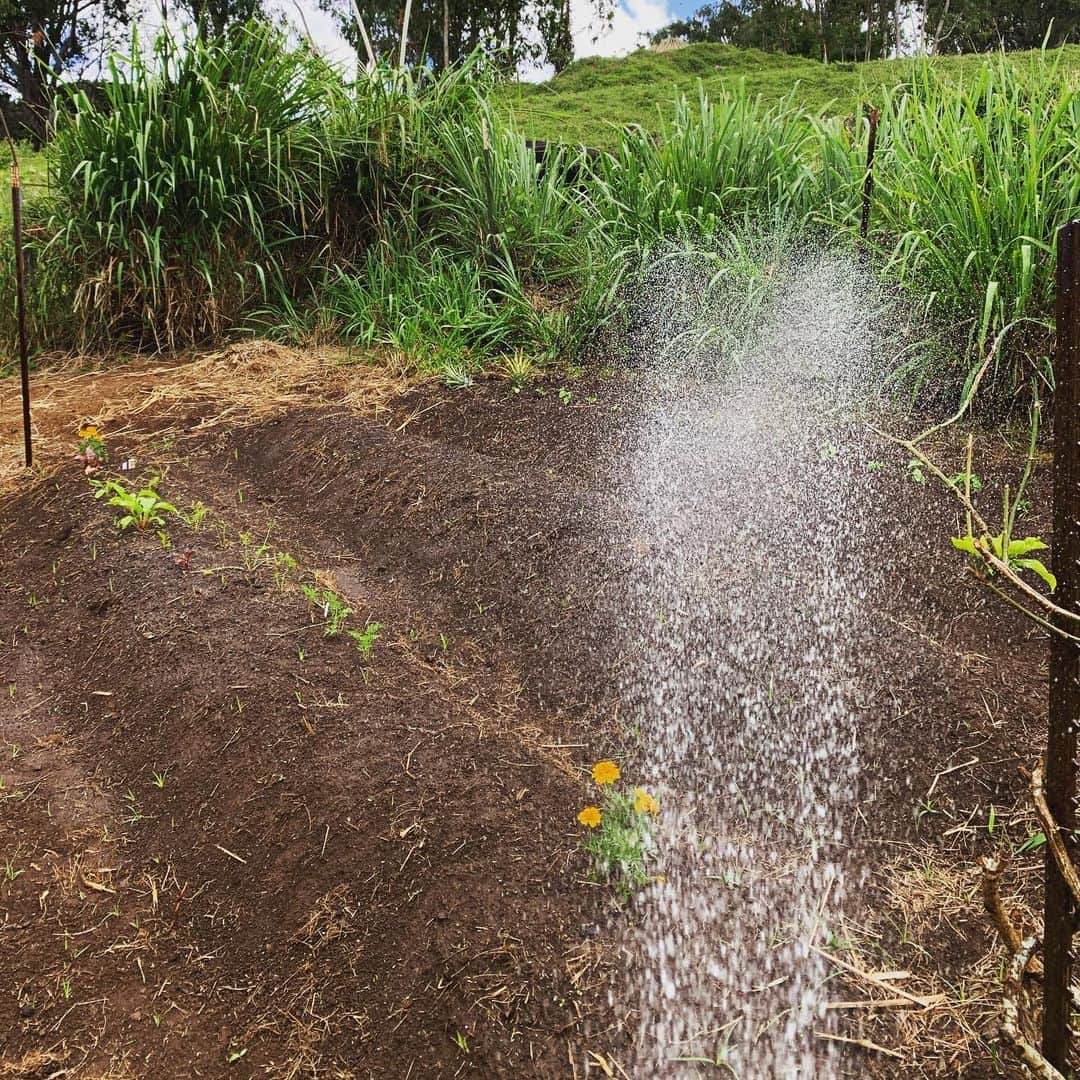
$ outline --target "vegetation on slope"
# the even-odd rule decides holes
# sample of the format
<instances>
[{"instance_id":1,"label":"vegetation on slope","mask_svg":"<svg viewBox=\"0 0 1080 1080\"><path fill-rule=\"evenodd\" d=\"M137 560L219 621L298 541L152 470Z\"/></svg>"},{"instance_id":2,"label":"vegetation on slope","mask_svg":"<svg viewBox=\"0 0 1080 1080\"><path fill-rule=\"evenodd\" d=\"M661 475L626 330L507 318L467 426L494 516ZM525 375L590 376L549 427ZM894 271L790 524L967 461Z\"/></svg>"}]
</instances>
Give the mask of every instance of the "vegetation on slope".
<instances>
[{"instance_id":1,"label":"vegetation on slope","mask_svg":"<svg viewBox=\"0 0 1080 1080\"><path fill-rule=\"evenodd\" d=\"M655 311L658 266L679 285L671 332L649 349L700 342L719 365L732 361L721 332L731 290L754 290L767 260L757 236L817 236L850 248L856 243L865 165L866 117L807 114L801 89L770 100L738 80L711 96L702 81L694 97L679 97L655 134L634 126L597 160L567 150L539 164L513 121L499 116L482 66L470 62L442 76L385 67L353 84L264 24L250 24L225 42L160 43L150 58L137 49L111 69L104 108L80 96L64 118L50 151L53 188L28 211L33 336L41 348L181 348L245 331L294 340L321 338L388 351L402 363L466 382L472 370L496 363L520 378L549 360L643 348L633 297L647 294ZM1072 164L1080 137L1080 93L1069 86L1073 50L1056 54L968 60L951 67L907 65L907 80L876 97L883 110L869 246L873 264L914 312L898 370L909 385L940 401L954 401L988 357L994 365L983 387L1001 404L1038 377L1048 384L1055 226L1080 211L1080 178ZM0 335L11 335L12 274L0 274Z\"/></svg>"},{"instance_id":2,"label":"vegetation on slope","mask_svg":"<svg viewBox=\"0 0 1080 1080\"><path fill-rule=\"evenodd\" d=\"M622 127L635 124L657 133L674 115L674 103L680 94L696 96L699 81L710 98L735 89L741 81L750 95L761 95L768 103L777 103L794 91L796 104L814 115L851 115L867 100L880 104L884 92L907 84L926 66L949 80L970 78L986 64L986 56L973 54L935 58L823 64L817 60L705 42L667 51L640 50L624 58L590 58L577 61L549 82L511 84L500 89L498 99L503 112L513 116L525 136L606 148L616 147ZM1062 78L1070 79L1080 72L1080 46L1069 46L1046 55L1059 57ZM1022 72L1041 68L1045 55L1037 51L1010 53L1006 61Z\"/></svg>"}]
</instances>

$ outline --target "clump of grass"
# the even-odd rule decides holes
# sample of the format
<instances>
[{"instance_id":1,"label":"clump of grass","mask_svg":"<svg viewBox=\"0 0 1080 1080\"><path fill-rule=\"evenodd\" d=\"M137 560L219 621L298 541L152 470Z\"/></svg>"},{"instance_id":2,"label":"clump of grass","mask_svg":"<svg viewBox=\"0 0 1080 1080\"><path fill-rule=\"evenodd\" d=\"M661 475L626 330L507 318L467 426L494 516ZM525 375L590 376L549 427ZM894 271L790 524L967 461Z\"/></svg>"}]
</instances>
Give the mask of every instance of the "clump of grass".
<instances>
[{"instance_id":1,"label":"clump of grass","mask_svg":"<svg viewBox=\"0 0 1080 1080\"><path fill-rule=\"evenodd\" d=\"M995 367L988 384L991 396L1007 397L1029 382L1028 361L1044 365L1033 372L1052 385L1048 361L1055 269L1054 232L1080 210L1080 176L1075 167L1075 148L1080 137L1080 93L1066 82L1058 60L1047 58L1022 71L1001 57L986 62L963 81L945 80L928 67L921 69L910 86L888 98L873 211L874 237L884 260L884 272L923 299L936 322L952 327L962 366L952 379L955 397L993 349Z\"/></svg>"},{"instance_id":2,"label":"clump of grass","mask_svg":"<svg viewBox=\"0 0 1080 1080\"><path fill-rule=\"evenodd\" d=\"M372 253L355 274L340 269L327 287L323 299L345 341L360 346L381 346L402 352L421 370L438 370L452 365L480 367L488 357L510 350L521 338L535 339L539 315L533 310L513 276L505 280L501 290L473 260L456 258L435 248L425 257L406 251L388 256L381 252Z\"/></svg>"},{"instance_id":3,"label":"clump of grass","mask_svg":"<svg viewBox=\"0 0 1080 1080\"><path fill-rule=\"evenodd\" d=\"M677 101L674 118L656 138L637 126L624 133L615 153L601 157L594 194L596 210L608 234L617 241L649 242L677 236L708 237L747 220L772 222L805 215L812 176L809 151L813 133L791 96L772 106L753 96L742 82L711 99L700 86L694 105L684 95Z\"/></svg>"},{"instance_id":4,"label":"clump of grass","mask_svg":"<svg viewBox=\"0 0 1080 1080\"><path fill-rule=\"evenodd\" d=\"M38 331L86 347L124 341L144 346L175 347L221 336L250 304L286 275L298 273L319 251L332 163L324 125L341 90L339 77L304 50L288 48L280 32L262 23L237 27L223 42L160 36L147 53L135 36L128 56L113 60L101 84L102 104L96 105L83 91L75 91L71 109L64 109L49 155L53 194L37 203L28 237L35 266Z\"/></svg>"}]
</instances>

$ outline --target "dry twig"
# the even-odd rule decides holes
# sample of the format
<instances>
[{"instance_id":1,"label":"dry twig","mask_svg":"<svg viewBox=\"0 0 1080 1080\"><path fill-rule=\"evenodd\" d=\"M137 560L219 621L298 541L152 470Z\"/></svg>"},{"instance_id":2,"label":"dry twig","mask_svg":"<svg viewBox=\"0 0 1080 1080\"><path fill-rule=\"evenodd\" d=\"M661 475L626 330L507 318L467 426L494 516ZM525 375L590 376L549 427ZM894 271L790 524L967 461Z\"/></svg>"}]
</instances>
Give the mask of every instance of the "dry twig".
<instances>
[{"instance_id":1,"label":"dry twig","mask_svg":"<svg viewBox=\"0 0 1080 1080\"><path fill-rule=\"evenodd\" d=\"M1023 941L1011 960L1006 975L1004 996L1002 1001L1000 1031L1003 1038L1014 1047L1024 1064L1038 1080L1065 1080L1064 1076L1048 1062L1023 1032L1021 1002L1024 993L1023 980L1024 974L1041 941L1032 935Z\"/></svg>"},{"instance_id":2,"label":"dry twig","mask_svg":"<svg viewBox=\"0 0 1080 1080\"><path fill-rule=\"evenodd\" d=\"M1045 796L1044 777L1045 762L1040 760L1033 771L1031 778L1031 789L1034 805L1041 822L1046 839L1062 877L1068 886L1076 904L1080 906L1080 877L1066 849L1060 833L1060 827L1052 815Z\"/></svg>"}]
</instances>

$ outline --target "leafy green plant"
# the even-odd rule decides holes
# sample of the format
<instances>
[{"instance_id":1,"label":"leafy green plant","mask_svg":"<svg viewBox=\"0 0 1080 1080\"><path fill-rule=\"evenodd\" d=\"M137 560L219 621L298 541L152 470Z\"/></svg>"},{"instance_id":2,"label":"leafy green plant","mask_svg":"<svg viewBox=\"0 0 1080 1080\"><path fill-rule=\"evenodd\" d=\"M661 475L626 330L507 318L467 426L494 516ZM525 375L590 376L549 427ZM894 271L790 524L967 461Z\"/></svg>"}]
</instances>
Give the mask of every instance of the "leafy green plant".
<instances>
[{"instance_id":1,"label":"leafy green plant","mask_svg":"<svg viewBox=\"0 0 1080 1080\"><path fill-rule=\"evenodd\" d=\"M162 499L151 485L136 491L128 491L120 481L114 480L91 481L96 499L107 498L107 504L124 512L116 522L121 531L133 527L143 531L151 526L162 527L166 524L164 515L177 513L176 507Z\"/></svg>"},{"instance_id":2,"label":"leafy green plant","mask_svg":"<svg viewBox=\"0 0 1080 1080\"><path fill-rule=\"evenodd\" d=\"M939 476L966 507L966 534L951 538L953 547L971 556L988 579L995 574L1026 571L1036 574L1052 593L1057 587L1056 577L1039 558L1032 557L1032 553L1048 550L1048 545L1041 538L1031 536L1015 539L1013 534L1019 509L1023 502L1034 465L1038 438L1041 410L1038 392L1035 388L1027 456L1015 495L1011 497L1010 486L1006 484L1002 491L1001 531L992 536L981 516L976 513L971 500L972 493L978 490L973 482L977 479L972 472L973 436L968 437L966 470L950 480L937 470ZM975 525L979 525L980 535L975 534Z\"/></svg>"},{"instance_id":3,"label":"leafy green plant","mask_svg":"<svg viewBox=\"0 0 1080 1080\"><path fill-rule=\"evenodd\" d=\"M369 659L375 642L380 637L381 624L377 622L368 622L363 630L347 630L348 635L355 643L358 651L364 659Z\"/></svg>"},{"instance_id":4,"label":"leafy green plant","mask_svg":"<svg viewBox=\"0 0 1080 1080\"><path fill-rule=\"evenodd\" d=\"M324 621L324 637L331 638L339 636L352 610L336 593L329 589L319 589L315 586L303 584L301 590L306 599L315 607L320 610Z\"/></svg>"},{"instance_id":5,"label":"leafy green plant","mask_svg":"<svg viewBox=\"0 0 1080 1080\"><path fill-rule=\"evenodd\" d=\"M986 573L993 575L994 567L985 557L990 552L1000 561L1005 562L1011 569L1032 571L1047 585L1052 593L1056 588L1056 578L1040 559L1029 557L1031 552L1048 550L1048 545L1038 537L1009 540L1006 546L1004 532L995 536L977 536L952 537L953 546L980 561Z\"/></svg>"}]
</instances>

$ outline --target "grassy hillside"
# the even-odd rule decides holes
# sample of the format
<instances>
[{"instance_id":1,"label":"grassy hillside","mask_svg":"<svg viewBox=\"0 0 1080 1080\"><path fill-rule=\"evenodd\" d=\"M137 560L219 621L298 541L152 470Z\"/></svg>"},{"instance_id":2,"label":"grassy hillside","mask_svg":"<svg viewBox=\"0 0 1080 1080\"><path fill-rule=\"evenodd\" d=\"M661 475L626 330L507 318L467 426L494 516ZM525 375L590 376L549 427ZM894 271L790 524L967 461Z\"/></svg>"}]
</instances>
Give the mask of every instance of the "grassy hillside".
<instances>
[{"instance_id":1,"label":"grassy hillside","mask_svg":"<svg viewBox=\"0 0 1080 1080\"><path fill-rule=\"evenodd\" d=\"M19 152L20 169L25 203L33 200L45 187L47 180L47 170L44 152L34 150L30 145L20 145ZM6 144L0 144L0 160L3 164L0 174L3 179L0 185L0 238L4 235L10 225L12 212L8 172L9 156Z\"/></svg>"},{"instance_id":2,"label":"grassy hillside","mask_svg":"<svg viewBox=\"0 0 1080 1080\"><path fill-rule=\"evenodd\" d=\"M656 130L673 111L673 100L679 92L695 95L699 79L711 96L725 85L744 78L749 91L771 101L779 100L796 86L799 103L810 112L849 112L860 99L874 99L883 87L894 86L905 80L922 60L877 61L866 64L836 63L825 65L815 60L713 44L700 44L666 52L640 50L624 58L592 58L578 61L547 84L513 84L500 91L500 107L514 115L526 136L608 148L616 143L618 128L632 123ZM983 56L934 58L930 63L959 76L982 63ZM1080 46L1067 46L1061 53L1061 75L1071 83L1080 72ZM1020 66L1028 66L1037 53L1015 53L1011 59Z\"/></svg>"}]
</instances>

